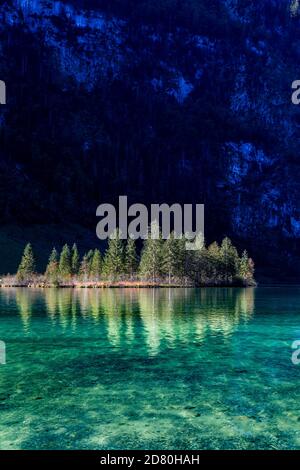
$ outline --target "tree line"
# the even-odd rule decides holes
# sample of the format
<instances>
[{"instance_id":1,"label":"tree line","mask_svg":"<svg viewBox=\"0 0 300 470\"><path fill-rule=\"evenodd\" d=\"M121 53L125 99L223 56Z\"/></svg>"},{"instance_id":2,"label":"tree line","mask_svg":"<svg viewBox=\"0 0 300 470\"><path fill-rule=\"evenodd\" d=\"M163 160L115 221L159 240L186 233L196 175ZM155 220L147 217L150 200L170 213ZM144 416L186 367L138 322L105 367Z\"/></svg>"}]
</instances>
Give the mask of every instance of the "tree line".
<instances>
[{"instance_id":1,"label":"tree line","mask_svg":"<svg viewBox=\"0 0 300 470\"><path fill-rule=\"evenodd\" d=\"M126 242L120 239L118 231L114 238L109 239L107 249L103 255L99 249L90 250L81 257L75 242L71 248L68 244L64 245L60 253L54 247L49 257L49 260L43 275L37 273L34 253L30 242L26 245L16 276L16 281L23 284L32 283L37 276L42 276L45 283L58 286L75 282L91 282L95 283L103 281L122 282L144 281L150 283L174 285L255 285L254 276L254 263L245 250L240 257L237 250L228 237L224 238L220 245L216 242L206 246L202 242L199 249L192 251L186 250L186 242L184 238L177 239L173 232L167 240L149 238L145 240L139 256L138 254L135 241L130 237Z\"/></svg>"}]
</instances>

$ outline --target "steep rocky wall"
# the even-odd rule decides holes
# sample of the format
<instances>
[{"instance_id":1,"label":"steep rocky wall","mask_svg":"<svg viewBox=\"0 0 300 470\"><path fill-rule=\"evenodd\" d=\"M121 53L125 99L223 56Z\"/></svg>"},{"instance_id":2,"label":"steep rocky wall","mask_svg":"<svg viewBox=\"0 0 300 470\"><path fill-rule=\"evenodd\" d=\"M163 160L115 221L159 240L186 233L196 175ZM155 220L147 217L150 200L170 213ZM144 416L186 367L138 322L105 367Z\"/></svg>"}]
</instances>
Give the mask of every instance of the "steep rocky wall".
<instances>
[{"instance_id":1,"label":"steep rocky wall","mask_svg":"<svg viewBox=\"0 0 300 470\"><path fill-rule=\"evenodd\" d=\"M22 223L74 220L93 226L95 207L103 201L114 201L119 194L128 194L132 202L205 202L208 240L228 234L247 247L259 263L271 265L270 272L285 271L294 275L298 273L300 222L299 193L299 142L300 108L291 104L291 82L299 77L300 34L297 2L275 0L248 2L240 0L215 1L169 0L152 2L124 2L14 0L0 6L0 77L8 83L8 105L0 108L1 137L0 166L1 217L3 221Z\"/></svg>"}]
</instances>

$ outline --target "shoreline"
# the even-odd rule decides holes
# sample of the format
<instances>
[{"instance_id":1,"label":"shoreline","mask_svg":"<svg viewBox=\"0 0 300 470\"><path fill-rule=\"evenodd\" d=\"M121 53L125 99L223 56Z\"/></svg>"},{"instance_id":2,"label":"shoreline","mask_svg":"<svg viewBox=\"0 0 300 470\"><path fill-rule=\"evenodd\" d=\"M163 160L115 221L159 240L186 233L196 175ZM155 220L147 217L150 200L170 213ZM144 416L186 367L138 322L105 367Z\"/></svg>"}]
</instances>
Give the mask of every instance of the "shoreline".
<instances>
[{"instance_id":1,"label":"shoreline","mask_svg":"<svg viewBox=\"0 0 300 470\"><path fill-rule=\"evenodd\" d=\"M0 289L18 288L39 289L47 289L51 288L60 289L64 289L68 288L73 289L109 289L132 288L138 289L143 288L151 289L152 288L196 288L250 288L257 287L257 284L251 285L242 285L237 283L227 284L202 284L198 285L184 284L171 284L159 282L154 283L148 282L85 282L80 283L61 284L59 285L51 284L36 283L28 284L0 284Z\"/></svg>"}]
</instances>

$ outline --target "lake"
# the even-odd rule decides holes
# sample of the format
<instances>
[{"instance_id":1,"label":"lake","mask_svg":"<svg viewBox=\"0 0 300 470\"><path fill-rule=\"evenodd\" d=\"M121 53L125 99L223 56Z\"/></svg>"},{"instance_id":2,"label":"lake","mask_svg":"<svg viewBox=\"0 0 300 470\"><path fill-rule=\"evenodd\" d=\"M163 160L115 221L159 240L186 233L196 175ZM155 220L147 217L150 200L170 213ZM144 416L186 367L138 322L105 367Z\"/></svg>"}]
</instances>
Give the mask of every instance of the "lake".
<instances>
[{"instance_id":1,"label":"lake","mask_svg":"<svg viewBox=\"0 0 300 470\"><path fill-rule=\"evenodd\" d=\"M0 289L0 339L6 344L6 364L0 365L0 449L254 449L300 449L300 366L292 363L292 343L300 338L300 287L261 287L254 289L231 288L175 289Z\"/></svg>"}]
</instances>

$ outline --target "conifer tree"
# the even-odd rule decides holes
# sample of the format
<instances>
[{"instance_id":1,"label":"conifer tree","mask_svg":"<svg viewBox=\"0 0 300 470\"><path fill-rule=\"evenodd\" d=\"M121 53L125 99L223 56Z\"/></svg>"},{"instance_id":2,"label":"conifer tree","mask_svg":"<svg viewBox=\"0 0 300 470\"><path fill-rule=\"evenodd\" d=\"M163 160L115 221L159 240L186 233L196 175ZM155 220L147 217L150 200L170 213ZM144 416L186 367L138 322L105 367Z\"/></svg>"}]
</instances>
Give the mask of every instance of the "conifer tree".
<instances>
[{"instance_id":1,"label":"conifer tree","mask_svg":"<svg viewBox=\"0 0 300 470\"><path fill-rule=\"evenodd\" d=\"M92 249L90 250L89 250L86 256L87 257L88 271L88 276L90 277L91 272L91 268L94 252Z\"/></svg>"},{"instance_id":2,"label":"conifer tree","mask_svg":"<svg viewBox=\"0 0 300 470\"><path fill-rule=\"evenodd\" d=\"M178 248L178 274L181 279L183 279L187 277L187 260L186 239L184 235L179 239L177 240Z\"/></svg>"},{"instance_id":3,"label":"conifer tree","mask_svg":"<svg viewBox=\"0 0 300 470\"><path fill-rule=\"evenodd\" d=\"M208 261L208 278L210 283L218 284L219 283L221 279L220 274L222 262L221 257L220 248L217 242L214 242L208 247L207 251Z\"/></svg>"},{"instance_id":4,"label":"conifer tree","mask_svg":"<svg viewBox=\"0 0 300 470\"><path fill-rule=\"evenodd\" d=\"M181 239L176 239L173 231L167 240L163 243L162 248L162 272L167 276L169 284L171 283L171 279L174 278L182 279L184 275L184 271L185 251L185 241Z\"/></svg>"},{"instance_id":5,"label":"conifer tree","mask_svg":"<svg viewBox=\"0 0 300 470\"><path fill-rule=\"evenodd\" d=\"M136 250L135 240L134 239L130 237L127 242L125 252L124 268L125 272L130 278L130 280L132 280L136 273L138 268L138 260Z\"/></svg>"},{"instance_id":6,"label":"conifer tree","mask_svg":"<svg viewBox=\"0 0 300 470\"><path fill-rule=\"evenodd\" d=\"M249 271L249 264L248 254L246 250L245 250L242 255L239 265L239 275L242 279L246 279L248 275Z\"/></svg>"},{"instance_id":7,"label":"conifer tree","mask_svg":"<svg viewBox=\"0 0 300 470\"><path fill-rule=\"evenodd\" d=\"M239 263L238 276L241 278L245 285L253 285L255 284L254 277L254 264L251 258L248 257L248 254L246 250L243 253L241 259L240 257Z\"/></svg>"},{"instance_id":8,"label":"conifer tree","mask_svg":"<svg viewBox=\"0 0 300 470\"><path fill-rule=\"evenodd\" d=\"M65 244L62 250L60 255L59 266L59 274L63 279L67 279L71 277L72 273L71 258L71 254L69 246Z\"/></svg>"},{"instance_id":9,"label":"conifer tree","mask_svg":"<svg viewBox=\"0 0 300 470\"><path fill-rule=\"evenodd\" d=\"M113 233L109 240L107 249L105 253L103 267L103 272L105 277L115 280L124 272L124 252L122 240L120 240L120 233L118 229L113 232Z\"/></svg>"},{"instance_id":10,"label":"conifer tree","mask_svg":"<svg viewBox=\"0 0 300 470\"><path fill-rule=\"evenodd\" d=\"M248 285L256 286L256 282L254 278L255 268L255 264L252 258L250 258L252 257L248 258L249 272L249 281Z\"/></svg>"},{"instance_id":11,"label":"conifer tree","mask_svg":"<svg viewBox=\"0 0 300 470\"><path fill-rule=\"evenodd\" d=\"M80 266L80 258L76 243L74 243L72 248L71 259L71 265L72 275L78 275Z\"/></svg>"},{"instance_id":12,"label":"conifer tree","mask_svg":"<svg viewBox=\"0 0 300 470\"><path fill-rule=\"evenodd\" d=\"M80 265L79 272L80 278L85 282L88 280L90 272L90 261L89 257L87 253L85 253L82 258Z\"/></svg>"},{"instance_id":13,"label":"conifer tree","mask_svg":"<svg viewBox=\"0 0 300 470\"><path fill-rule=\"evenodd\" d=\"M58 255L57 251L54 247L52 251L53 252L51 252L45 274L46 278L51 282L56 283L58 282L59 270Z\"/></svg>"},{"instance_id":14,"label":"conifer tree","mask_svg":"<svg viewBox=\"0 0 300 470\"><path fill-rule=\"evenodd\" d=\"M94 254L94 250L90 250L86 253L85 253L81 261L79 269L79 274L82 280L86 281L91 278L92 264Z\"/></svg>"},{"instance_id":15,"label":"conifer tree","mask_svg":"<svg viewBox=\"0 0 300 470\"><path fill-rule=\"evenodd\" d=\"M255 286L253 261L245 250L240 258L237 251L228 237L224 238L220 247L215 241L206 249L202 239L194 239L194 244L190 243L187 247L199 249L186 250L186 240L184 236L177 239L173 232L165 242L163 240L157 223L152 223L142 251L140 265L138 265L135 241L130 238L127 242L125 250L118 230L111 236L103 261L99 249L91 250L83 256L79 269L77 268L79 259L78 250L74 243L71 252L67 244L63 247L58 261L57 250L53 248L46 268L45 277L53 283L71 278L72 273L79 273L84 282L90 279L98 281L102 274L107 278L117 280L120 275L125 274L128 279L132 279L138 271L142 278L153 282L158 281L161 276L167 277L169 284L173 280L196 285L210 285L231 284L235 282L242 283L246 286ZM25 248L17 274L17 278L22 281L29 281L35 273L35 262L32 248L29 243Z\"/></svg>"},{"instance_id":16,"label":"conifer tree","mask_svg":"<svg viewBox=\"0 0 300 470\"><path fill-rule=\"evenodd\" d=\"M139 268L141 277L147 279L151 279L153 283L163 272L162 265L162 252L163 244L159 230L158 224L156 222L152 222L148 237L145 241L141 256L140 266ZM156 234L158 238L152 238L151 233Z\"/></svg>"},{"instance_id":17,"label":"conifer tree","mask_svg":"<svg viewBox=\"0 0 300 470\"><path fill-rule=\"evenodd\" d=\"M232 282L238 271L239 258L238 253L236 249L232 244L231 240L227 237L225 237L222 242L220 250L221 260L221 269L224 281L227 284Z\"/></svg>"},{"instance_id":18,"label":"conifer tree","mask_svg":"<svg viewBox=\"0 0 300 470\"><path fill-rule=\"evenodd\" d=\"M95 249L93 253L93 255L90 266L90 272L89 274L92 279L96 281L98 281L101 275L102 262L101 255L100 251L97 249Z\"/></svg>"},{"instance_id":19,"label":"conifer tree","mask_svg":"<svg viewBox=\"0 0 300 470\"><path fill-rule=\"evenodd\" d=\"M21 281L23 281L30 280L35 273L35 260L31 244L29 243L28 243L25 248L22 257L17 273L17 279Z\"/></svg>"},{"instance_id":20,"label":"conifer tree","mask_svg":"<svg viewBox=\"0 0 300 470\"><path fill-rule=\"evenodd\" d=\"M210 261L207 248L203 247L197 254L196 252L196 259L197 265L196 263L197 268L196 270L197 280L197 284L205 285L207 283L209 279Z\"/></svg>"},{"instance_id":21,"label":"conifer tree","mask_svg":"<svg viewBox=\"0 0 300 470\"><path fill-rule=\"evenodd\" d=\"M190 261L189 273L192 278L193 282L197 285L205 284L208 278L209 262L208 254L207 250L205 246L205 242L203 234L201 232L196 235L194 242L195 250L190 251L189 255Z\"/></svg>"}]
</instances>

